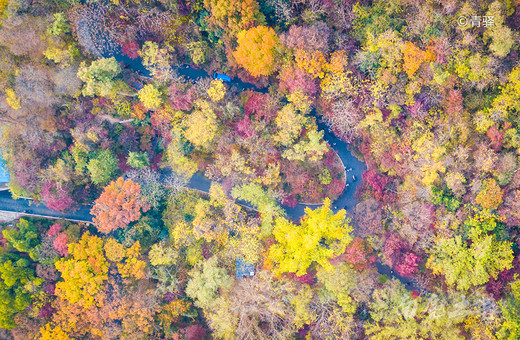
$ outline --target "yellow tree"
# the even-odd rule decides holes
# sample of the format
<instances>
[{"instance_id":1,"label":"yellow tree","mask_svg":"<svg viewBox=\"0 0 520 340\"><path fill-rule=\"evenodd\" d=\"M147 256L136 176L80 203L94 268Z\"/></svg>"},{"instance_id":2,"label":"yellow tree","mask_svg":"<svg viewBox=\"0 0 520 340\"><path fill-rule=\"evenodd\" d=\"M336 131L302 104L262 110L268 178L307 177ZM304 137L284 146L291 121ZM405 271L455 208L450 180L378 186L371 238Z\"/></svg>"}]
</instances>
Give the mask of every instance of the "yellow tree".
<instances>
[{"instance_id":1,"label":"yellow tree","mask_svg":"<svg viewBox=\"0 0 520 340\"><path fill-rule=\"evenodd\" d=\"M323 78L325 73L324 74L324 69L327 63L324 54L320 51L313 52L313 53L298 49L295 52L295 60L298 67L311 75L315 78Z\"/></svg>"},{"instance_id":2,"label":"yellow tree","mask_svg":"<svg viewBox=\"0 0 520 340\"><path fill-rule=\"evenodd\" d=\"M78 242L69 244L69 252L72 256L67 259L63 259L55 263L55 267L61 274L63 281L56 283L56 295L73 303L78 303L85 308L87 308L95 304L102 304L102 301L97 301L96 296L101 289L103 284L108 278L108 273L109 265L103 253L103 239L86 232Z\"/></svg>"},{"instance_id":3,"label":"yellow tree","mask_svg":"<svg viewBox=\"0 0 520 340\"><path fill-rule=\"evenodd\" d=\"M211 86L207 91L208 94L212 101L217 102L224 98L224 97L226 93L226 89L222 81L223 80L221 80L216 79L211 82Z\"/></svg>"},{"instance_id":4,"label":"yellow tree","mask_svg":"<svg viewBox=\"0 0 520 340\"><path fill-rule=\"evenodd\" d=\"M272 74L274 70L275 58L275 51L279 43L278 37L276 33L272 28L264 26L258 26L246 31L241 31L238 35L238 48L233 54L234 57L239 65L243 67L252 75L256 77Z\"/></svg>"},{"instance_id":5,"label":"yellow tree","mask_svg":"<svg viewBox=\"0 0 520 340\"><path fill-rule=\"evenodd\" d=\"M185 135L186 139L195 145L203 147L208 145L215 137L218 129L217 116L211 107L209 102L200 100L196 103L197 109L188 116L186 124L187 128Z\"/></svg>"},{"instance_id":6,"label":"yellow tree","mask_svg":"<svg viewBox=\"0 0 520 340\"><path fill-rule=\"evenodd\" d=\"M160 108L162 104L161 92L152 84L146 84L140 91L139 89L138 95L139 99L147 109L154 110Z\"/></svg>"},{"instance_id":7,"label":"yellow tree","mask_svg":"<svg viewBox=\"0 0 520 340\"><path fill-rule=\"evenodd\" d=\"M8 89L5 89L6 96L7 94L6 100L8 104L12 109L17 110L21 108L20 100L13 89L6 88Z\"/></svg>"},{"instance_id":8,"label":"yellow tree","mask_svg":"<svg viewBox=\"0 0 520 340\"><path fill-rule=\"evenodd\" d=\"M353 230L346 216L346 211L342 210L335 214L330 208L331 202L327 197L324 202L323 206L317 209L313 210L306 208L305 212L306 214L299 225L296 225L284 218L278 218L276 221L273 234L278 242L272 246L269 251L269 256L272 261L278 264L277 273L294 272L299 276L304 275L311 264L315 262L321 265L327 270L333 268L328 259L338 256L345 251L346 246L352 239L349 233Z\"/></svg>"},{"instance_id":9,"label":"yellow tree","mask_svg":"<svg viewBox=\"0 0 520 340\"><path fill-rule=\"evenodd\" d=\"M235 36L238 31L246 29L252 25L258 24L262 24L265 22L265 18L260 9L257 0L204 0L204 7L212 14L209 20L212 24L216 25L232 36Z\"/></svg>"},{"instance_id":10,"label":"yellow tree","mask_svg":"<svg viewBox=\"0 0 520 340\"><path fill-rule=\"evenodd\" d=\"M500 118L506 119L510 116L514 116L520 109L520 67L515 67L507 77L508 81L504 85L500 87L501 91L499 95L494 99L493 104L493 114L499 113Z\"/></svg>"},{"instance_id":11,"label":"yellow tree","mask_svg":"<svg viewBox=\"0 0 520 340\"><path fill-rule=\"evenodd\" d=\"M451 286L456 285L458 290L467 290L473 286L485 284L489 281L491 277L496 278L501 271L512 268L513 254L512 243L508 241L499 241L495 235L480 234L477 232L472 232L471 245L459 235L452 238L440 238L430 251L430 256L425 267L432 269L433 273L444 275L447 284Z\"/></svg>"},{"instance_id":12,"label":"yellow tree","mask_svg":"<svg viewBox=\"0 0 520 340\"><path fill-rule=\"evenodd\" d=\"M50 324L46 324L44 328L43 326L40 330L41 335L40 340L70 340L71 338L64 332L60 326L52 327L51 328Z\"/></svg>"},{"instance_id":13,"label":"yellow tree","mask_svg":"<svg viewBox=\"0 0 520 340\"><path fill-rule=\"evenodd\" d=\"M298 112L293 104L289 103L282 108L278 113L277 117L275 118L275 122L278 129L277 134L273 136L274 141L281 144L285 146L289 146L299 137L304 126L307 121L306 117L302 114Z\"/></svg>"}]
</instances>

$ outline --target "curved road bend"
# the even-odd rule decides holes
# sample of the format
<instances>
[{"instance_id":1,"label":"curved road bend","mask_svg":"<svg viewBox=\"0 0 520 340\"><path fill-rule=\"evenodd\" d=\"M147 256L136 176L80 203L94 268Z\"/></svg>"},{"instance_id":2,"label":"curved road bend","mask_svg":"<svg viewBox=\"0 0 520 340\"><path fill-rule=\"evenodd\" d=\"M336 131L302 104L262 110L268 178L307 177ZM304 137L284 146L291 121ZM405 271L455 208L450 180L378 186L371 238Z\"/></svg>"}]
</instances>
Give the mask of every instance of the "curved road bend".
<instances>
[{"instance_id":1,"label":"curved road bend","mask_svg":"<svg viewBox=\"0 0 520 340\"><path fill-rule=\"evenodd\" d=\"M324 131L324 138L335 151L341 159L348 171L346 181L348 185L338 199L333 202L332 207L335 212L342 209L349 210L355 206L356 202L354 195L356 188L361 182L361 175L366 169L366 165L355 157L352 154L348 149L348 144L335 136L329 129L325 123L321 122L314 109L311 114L315 116L317 120L319 130ZM178 74L191 79L198 79L211 77L206 71L185 66L177 69ZM283 206L289 217L297 222L304 214L304 210L308 205L299 203L294 207ZM241 90L252 90L264 93L269 91L265 88L258 89L255 85L243 82L236 77L229 83L235 86ZM314 208L320 205L313 205Z\"/></svg>"},{"instance_id":2,"label":"curved road bend","mask_svg":"<svg viewBox=\"0 0 520 340\"><path fill-rule=\"evenodd\" d=\"M356 188L361 182L361 176L366 168L365 164L352 155L348 148L348 144L335 136L329 129L324 122L321 122L314 109L311 114L315 116L318 124L318 128L324 132L324 138L335 151L341 159L346 168L351 170L346 172L347 175L346 182L348 184L342 194L333 202L332 207L333 211L336 212L342 209L350 210L355 206L356 202L354 195ZM127 56L123 55L118 51L113 55L117 60L132 69L138 72L142 76L149 77L150 73L142 64L140 58L131 59ZM183 65L176 68L178 74L192 80L197 80L212 77L205 70L193 68L188 65ZM202 174L197 173L191 179L188 187L205 192L209 192L209 181ZM282 206L291 220L298 221L304 214L304 210L308 205L300 203L294 207ZM234 77L229 83L241 90L252 90L263 93L268 93L268 88L258 88L253 84L241 81L238 77ZM251 206L243 201L239 204L249 207ZM321 205L311 205L310 208L315 208Z\"/></svg>"},{"instance_id":3,"label":"curved road bend","mask_svg":"<svg viewBox=\"0 0 520 340\"><path fill-rule=\"evenodd\" d=\"M335 136L324 122L316 115L314 108L311 114L315 116L317 121L318 129L324 132L324 138L339 156L347 170L346 186L342 194L333 202L332 207L334 212L343 209L350 210L355 207L356 203L355 192L358 186L361 182L361 175L366 169L366 164L352 155L348 148L348 144ZM378 273L397 279L404 285L407 290L414 291L419 291L418 287L410 278L403 277L394 272L390 266L382 263L381 258L375 263ZM200 69L195 69L185 65L177 69L178 74L194 80L209 77L211 76L205 71ZM315 208L321 205L313 205L311 206L300 203L294 207L282 206L291 220L298 221L304 214L305 207ZM202 175L198 173L192 177L188 186L202 191L208 193L211 182ZM243 82L236 77L229 83L242 90L252 90L264 93L268 92L267 88L258 88L252 84ZM254 209L251 205L246 202L237 202L242 205Z\"/></svg>"},{"instance_id":4,"label":"curved road bend","mask_svg":"<svg viewBox=\"0 0 520 340\"><path fill-rule=\"evenodd\" d=\"M324 132L324 138L337 153L346 168L351 170L347 172L347 186L340 197L332 203L332 207L335 212L341 209L351 210L357 202L354 196L357 187L361 182L361 175L366 168L365 164L352 155L348 148L348 144L335 136L324 123L317 118L318 128ZM91 222L93 217L90 213L91 206L82 206L76 211L65 213L60 213L48 208L44 204L33 205L31 200L22 199L14 200L8 191L1 191L0 196L0 210L30 215L54 218L60 218L80 222ZM114 58L146 77L150 77L150 73L143 65L140 59L131 59L117 52ZM408 290L416 290L415 285L409 280L394 273L389 266L376 262L378 272L401 281ZM189 181L188 187L207 193L212 182L197 172ZM206 71L185 66L177 68L178 74L194 80L211 76ZM304 215L304 211L307 205L299 203L294 207L282 206L292 220L297 221ZM255 85L243 82L236 77L229 83L242 90L253 90L267 94L267 88L259 89ZM251 209L255 209L247 202L240 201L236 203ZM316 116L315 111L311 113Z\"/></svg>"}]
</instances>

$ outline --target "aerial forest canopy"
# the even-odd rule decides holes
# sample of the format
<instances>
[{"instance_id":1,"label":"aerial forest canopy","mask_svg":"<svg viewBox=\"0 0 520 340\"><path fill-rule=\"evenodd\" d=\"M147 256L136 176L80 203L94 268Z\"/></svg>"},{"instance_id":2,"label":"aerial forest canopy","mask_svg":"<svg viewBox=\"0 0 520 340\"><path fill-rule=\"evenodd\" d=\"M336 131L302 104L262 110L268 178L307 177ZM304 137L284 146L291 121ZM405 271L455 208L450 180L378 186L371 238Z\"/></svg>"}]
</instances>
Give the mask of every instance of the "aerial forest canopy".
<instances>
[{"instance_id":1,"label":"aerial forest canopy","mask_svg":"<svg viewBox=\"0 0 520 340\"><path fill-rule=\"evenodd\" d=\"M428 0L363 0L0 0L0 161L9 173L9 182L0 184L0 212L23 202L74 218L52 220L27 209L10 220L0 214L0 339L48 339L520 339L520 18L520 0Z\"/></svg>"}]
</instances>

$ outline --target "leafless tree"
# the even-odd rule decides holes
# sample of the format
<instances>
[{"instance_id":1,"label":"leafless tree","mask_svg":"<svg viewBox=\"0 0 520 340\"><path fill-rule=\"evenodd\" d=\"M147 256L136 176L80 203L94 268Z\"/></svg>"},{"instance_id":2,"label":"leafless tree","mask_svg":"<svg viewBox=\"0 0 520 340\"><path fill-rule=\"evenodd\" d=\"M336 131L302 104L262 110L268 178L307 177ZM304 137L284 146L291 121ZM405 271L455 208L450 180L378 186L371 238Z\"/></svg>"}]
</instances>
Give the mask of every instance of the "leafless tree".
<instances>
[{"instance_id":1,"label":"leafless tree","mask_svg":"<svg viewBox=\"0 0 520 340\"><path fill-rule=\"evenodd\" d=\"M27 56L34 60L41 58L45 45L41 37L43 36L45 29L45 24L43 19L29 15L15 15L2 20L2 27L0 30L0 45L6 46L10 51L13 54L17 56Z\"/></svg>"},{"instance_id":2,"label":"leafless tree","mask_svg":"<svg viewBox=\"0 0 520 340\"><path fill-rule=\"evenodd\" d=\"M141 193L146 200L152 207L157 208L163 198L167 195L174 195L176 194L186 187L187 182L186 178L183 177L171 172L166 172L161 175L159 172L146 168L147 169L133 170L129 171L126 175L127 178L141 185Z\"/></svg>"},{"instance_id":3,"label":"leafless tree","mask_svg":"<svg viewBox=\"0 0 520 340\"><path fill-rule=\"evenodd\" d=\"M356 138L357 134L357 125L363 117L363 114L350 98L342 98L332 104L331 114L327 116L327 123L341 138L349 142Z\"/></svg>"},{"instance_id":4,"label":"leafless tree","mask_svg":"<svg viewBox=\"0 0 520 340\"><path fill-rule=\"evenodd\" d=\"M53 83L49 72L44 68L31 65L25 65L20 68L20 71L15 80L15 91L22 101L22 106L27 108L32 107L49 107L58 102L58 100L53 91Z\"/></svg>"},{"instance_id":5,"label":"leafless tree","mask_svg":"<svg viewBox=\"0 0 520 340\"><path fill-rule=\"evenodd\" d=\"M111 37L107 27L107 10L105 6L95 4L97 5L76 5L70 12L70 16L73 30L80 44L90 53L99 57L110 55L114 52L117 46Z\"/></svg>"},{"instance_id":6,"label":"leafless tree","mask_svg":"<svg viewBox=\"0 0 520 340\"><path fill-rule=\"evenodd\" d=\"M74 66L70 66L61 69L54 73L55 93L59 95L67 95L71 96L75 94L79 90L81 86L81 82L77 76L78 68Z\"/></svg>"}]
</instances>

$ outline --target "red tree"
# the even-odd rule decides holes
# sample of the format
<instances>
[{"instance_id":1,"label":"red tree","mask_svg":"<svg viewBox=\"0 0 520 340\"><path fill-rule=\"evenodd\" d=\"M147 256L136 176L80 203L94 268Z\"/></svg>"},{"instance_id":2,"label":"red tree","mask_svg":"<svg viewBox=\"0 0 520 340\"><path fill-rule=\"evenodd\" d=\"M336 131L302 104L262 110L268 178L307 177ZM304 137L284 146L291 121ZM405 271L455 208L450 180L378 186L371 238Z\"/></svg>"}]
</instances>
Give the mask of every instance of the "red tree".
<instances>
[{"instance_id":1,"label":"red tree","mask_svg":"<svg viewBox=\"0 0 520 340\"><path fill-rule=\"evenodd\" d=\"M348 245L345 251L341 256L346 262L352 264L356 269L360 270L364 270L369 268L371 264L375 262L376 258L372 253L372 249L364 239L357 237Z\"/></svg>"},{"instance_id":2,"label":"red tree","mask_svg":"<svg viewBox=\"0 0 520 340\"><path fill-rule=\"evenodd\" d=\"M63 233L59 233L56 238L53 242L53 247L59 252L61 256L68 256L68 244L69 240L67 234Z\"/></svg>"},{"instance_id":3,"label":"red tree","mask_svg":"<svg viewBox=\"0 0 520 340\"><path fill-rule=\"evenodd\" d=\"M390 180L389 177L379 174L378 174L374 168L366 169L362 175L363 183L366 188L371 190L374 196L377 200L381 200L383 197L383 192L386 186Z\"/></svg>"},{"instance_id":4,"label":"red tree","mask_svg":"<svg viewBox=\"0 0 520 340\"><path fill-rule=\"evenodd\" d=\"M135 42L131 41L131 42L124 43L122 46L122 53L127 56L131 59L134 59L138 57L139 45Z\"/></svg>"},{"instance_id":5,"label":"red tree","mask_svg":"<svg viewBox=\"0 0 520 340\"><path fill-rule=\"evenodd\" d=\"M63 188L56 188L52 182L47 182L42 189L42 199L46 204L48 208L58 211L63 212L70 209L75 203L72 197L68 191Z\"/></svg>"},{"instance_id":6,"label":"red tree","mask_svg":"<svg viewBox=\"0 0 520 340\"><path fill-rule=\"evenodd\" d=\"M491 141L491 146L493 150L497 152L501 150L503 142L503 132L500 132L497 127L493 125L487 130L486 134Z\"/></svg>"},{"instance_id":7,"label":"red tree","mask_svg":"<svg viewBox=\"0 0 520 340\"><path fill-rule=\"evenodd\" d=\"M398 263L395 267L395 269L399 275L406 277L409 277L417 272L418 266L421 259L420 257L411 252L407 252L399 261L401 263Z\"/></svg>"}]
</instances>

